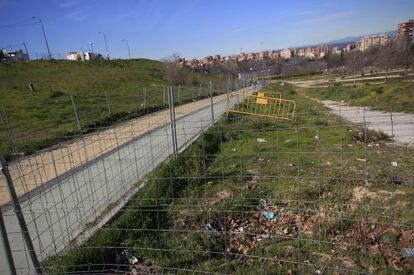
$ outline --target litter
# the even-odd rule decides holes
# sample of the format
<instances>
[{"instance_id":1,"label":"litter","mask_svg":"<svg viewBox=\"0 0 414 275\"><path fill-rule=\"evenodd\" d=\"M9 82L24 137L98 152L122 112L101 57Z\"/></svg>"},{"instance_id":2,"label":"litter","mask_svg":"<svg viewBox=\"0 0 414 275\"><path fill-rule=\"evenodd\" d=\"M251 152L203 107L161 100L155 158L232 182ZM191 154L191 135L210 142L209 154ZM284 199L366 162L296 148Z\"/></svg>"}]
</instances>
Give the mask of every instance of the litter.
<instances>
[{"instance_id":1,"label":"litter","mask_svg":"<svg viewBox=\"0 0 414 275\"><path fill-rule=\"evenodd\" d=\"M356 158L357 161L366 162L366 159Z\"/></svg>"},{"instance_id":2,"label":"litter","mask_svg":"<svg viewBox=\"0 0 414 275\"><path fill-rule=\"evenodd\" d=\"M414 248L403 248L401 251L404 257L413 257L414 255Z\"/></svg>"},{"instance_id":3,"label":"litter","mask_svg":"<svg viewBox=\"0 0 414 275\"><path fill-rule=\"evenodd\" d=\"M277 218L277 214L272 211L263 211L262 214L267 220L273 220Z\"/></svg>"},{"instance_id":4,"label":"litter","mask_svg":"<svg viewBox=\"0 0 414 275\"><path fill-rule=\"evenodd\" d=\"M133 265L137 263L138 263L138 259L134 256L132 254L129 250L126 249L121 252L121 261L124 262L128 262L128 264Z\"/></svg>"},{"instance_id":5,"label":"litter","mask_svg":"<svg viewBox=\"0 0 414 275\"><path fill-rule=\"evenodd\" d=\"M261 208L265 208L267 205L267 204L266 200L262 199L259 200L259 205Z\"/></svg>"},{"instance_id":6,"label":"litter","mask_svg":"<svg viewBox=\"0 0 414 275\"><path fill-rule=\"evenodd\" d=\"M291 142L291 139L287 139L286 141L285 139L285 143L287 143Z\"/></svg>"},{"instance_id":7,"label":"litter","mask_svg":"<svg viewBox=\"0 0 414 275\"><path fill-rule=\"evenodd\" d=\"M258 138L255 140L259 143L264 143L267 141L263 138Z\"/></svg>"},{"instance_id":8,"label":"litter","mask_svg":"<svg viewBox=\"0 0 414 275\"><path fill-rule=\"evenodd\" d=\"M392 161L394 162L391 162L391 164L393 167L397 167L398 165L396 161Z\"/></svg>"},{"instance_id":9,"label":"litter","mask_svg":"<svg viewBox=\"0 0 414 275\"><path fill-rule=\"evenodd\" d=\"M233 148L232 151L235 152L238 150L235 148Z\"/></svg>"},{"instance_id":10,"label":"litter","mask_svg":"<svg viewBox=\"0 0 414 275\"><path fill-rule=\"evenodd\" d=\"M221 234L209 223L207 223L204 227L208 233L211 233L213 235L218 236Z\"/></svg>"},{"instance_id":11,"label":"litter","mask_svg":"<svg viewBox=\"0 0 414 275\"><path fill-rule=\"evenodd\" d=\"M267 234L261 234L257 235L256 240L259 241L260 241L270 238L270 235L266 233Z\"/></svg>"},{"instance_id":12,"label":"litter","mask_svg":"<svg viewBox=\"0 0 414 275\"><path fill-rule=\"evenodd\" d=\"M316 135L314 136L315 140L319 140L319 137L320 136Z\"/></svg>"}]
</instances>

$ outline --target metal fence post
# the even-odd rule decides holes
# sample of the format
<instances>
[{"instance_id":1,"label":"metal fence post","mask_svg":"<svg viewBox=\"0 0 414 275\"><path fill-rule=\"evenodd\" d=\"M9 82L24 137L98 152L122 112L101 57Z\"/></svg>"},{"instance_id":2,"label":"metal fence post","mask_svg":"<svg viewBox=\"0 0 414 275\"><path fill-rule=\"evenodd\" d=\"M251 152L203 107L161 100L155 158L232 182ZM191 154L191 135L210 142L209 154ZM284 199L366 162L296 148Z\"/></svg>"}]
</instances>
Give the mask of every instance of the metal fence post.
<instances>
[{"instance_id":1,"label":"metal fence post","mask_svg":"<svg viewBox=\"0 0 414 275\"><path fill-rule=\"evenodd\" d=\"M107 93L108 92L104 91L105 98L108 111L110 117L112 114L112 112L110 104Z\"/></svg>"},{"instance_id":2,"label":"metal fence post","mask_svg":"<svg viewBox=\"0 0 414 275\"><path fill-rule=\"evenodd\" d=\"M74 97L73 95L70 95L71 100L73 108L76 121L77 125L79 131L82 132L81 126L79 118L77 109Z\"/></svg>"},{"instance_id":3,"label":"metal fence post","mask_svg":"<svg viewBox=\"0 0 414 275\"><path fill-rule=\"evenodd\" d=\"M42 270L39 263L29 232L27 226L20 204L16 193L10 173L8 169L7 164L2 154L0 154L0 160L1 168L2 172L5 177L8 187L11 199L18 222L21 229L24 240L29 252L30 257L35 268L37 273L42 274Z\"/></svg>"},{"instance_id":4,"label":"metal fence post","mask_svg":"<svg viewBox=\"0 0 414 275\"><path fill-rule=\"evenodd\" d=\"M165 107L166 103L166 96L167 90L166 92L167 89L164 85L163 90L163 103Z\"/></svg>"},{"instance_id":5,"label":"metal fence post","mask_svg":"<svg viewBox=\"0 0 414 275\"><path fill-rule=\"evenodd\" d=\"M191 94L192 92L192 99L194 102L195 97L194 99L194 83L192 83Z\"/></svg>"},{"instance_id":6,"label":"metal fence post","mask_svg":"<svg viewBox=\"0 0 414 275\"><path fill-rule=\"evenodd\" d=\"M17 151L17 147L15 142L13 133L9 124L9 123L6 111L5 110L4 105L1 105L0 114L2 118L4 124L8 134L8 139L14 155L17 156L18 152Z\"/></svg>"},{"instance_id":7,"label":"metal fence post","mask_svg":"<svg viewBox=\"0 0 414 275\"><path fill-rule=\"evenodd\" d=\"M178 87L177 102L180 103L181 102L180 99L181 86L180 83Z\"/></svg>"},{"instance_id":8,"label":"metal fence post","mask_svg":"<svg viewBox=\"0 0 414 275\"><path fill-rule=\"evenodd\" d=\"M210 99L211 115L212 124L214 124L215 118L214 120L214 115L213 98L212 87L212 83L210 80L209 85L209 89Z\"/></svg>"},{"instance_id":9,"label":"metal fence post","mask_svg":"<svg viewBox=\"0 0 414 275\"><path fill-rule=\"evenodd\" d=\"M171 87L167 87L168 99L169 103L170 119L171 131L173 150L173 157L175 160L177 156L176 152L177 152L176 146L175 131L175 122L173 108L174 110L174 102L172 92L172 87L170 86Z\"/></svg>"},{"instance_id":10,"label":"metal fence post","mask_svg":"<svg viewBox=\"0 0 414 275\"><path fill-rule=\"evenodd\" d=\"M174 90L172 86L171 88L171 94L173 106L172 113L173 113L174 135L173 135L175 142L175 146L176 151L175 153L177 158L178 154L178 146L176 124L176 117L174 101L174 96L173 92Z\"/></svg>"},{"instance_id":11,"label":"metal fence post","mask_svg":"<svg viewBox=\"0 0 414 275\"><path fill-rule=\"evenodd\" d=\"M143 88L143 98L144 96L143 102L144 112L146 111L147 101L147 92L146 88Z\"/></svg>"},{"instance_id":12,"label":"metal fence post","mask_svg":"<svg viewBox=\"0 0 414 275\"><path fill-rule=\"evenodd\" d=\"M10 273L13 275L17 274L16 271L14 262L10 246L8 239L7 233L4 222L3 217L3 215L0 206L0 232L2 240L4 250L6 255L7 261L9 268Z\"/></svg>"}]
</instances>

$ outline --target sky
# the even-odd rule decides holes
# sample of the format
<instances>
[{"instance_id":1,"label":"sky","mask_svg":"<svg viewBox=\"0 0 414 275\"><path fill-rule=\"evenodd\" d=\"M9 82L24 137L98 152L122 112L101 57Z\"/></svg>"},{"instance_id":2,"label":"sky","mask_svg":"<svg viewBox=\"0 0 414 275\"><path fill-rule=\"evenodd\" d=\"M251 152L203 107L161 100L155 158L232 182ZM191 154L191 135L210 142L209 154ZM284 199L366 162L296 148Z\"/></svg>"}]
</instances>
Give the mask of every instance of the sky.
<instances>
[{"instance_id":1,"label":"sky","mask_svg":"<svg viewBox=\"0 0 414 275\"><path fill-rule=\"evenodd\" d=\"M370 34L385 31L396 30L398 24L414 17L414 0L297 0L293 1L277 0L0 0L0 47L13 48L21 48L24 41L32 58L39 57L47 52L40 25L32 17L37 16L42 19L52 55L62 59L68 51L89 50L91 41L95 51L105 55L105 44L101 32L105 33L111 58L128 58L128 52L125 40L129 42L132 57L159 59L167 58L175 53L187 58L197 58L217 54L224 55L263 50L279 49L324 42L351 36Z\"/></svg>"}]
</instances>

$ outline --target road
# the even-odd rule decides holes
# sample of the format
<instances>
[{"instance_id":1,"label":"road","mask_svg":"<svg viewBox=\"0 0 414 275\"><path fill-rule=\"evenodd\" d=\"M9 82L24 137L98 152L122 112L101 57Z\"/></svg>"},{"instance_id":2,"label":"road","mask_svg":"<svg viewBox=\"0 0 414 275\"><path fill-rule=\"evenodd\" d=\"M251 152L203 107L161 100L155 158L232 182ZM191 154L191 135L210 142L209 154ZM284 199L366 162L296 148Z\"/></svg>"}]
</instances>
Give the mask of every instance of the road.
<instances>
[{"instance_id":1,"label":"road","mask_svg":"<svg viewBox=\"0 0 414 275\"><path fill-rule=\"evenodd\" d=\"M102 213L114 204L123 205L131 195L135 183L140 183L146 174L152 170L172 153L171 136L168 109L148 116L136 119L91 135L85 136L47 152L43 152L10 167L16 174L21 167L23 171L29 171L31 165L37 166L32 175L26 174L20 177L26 181L33 180L33 188L24 195L23 187L21 205L36 252L40 260L64 250L73 239L82 240L82 233L90 228L90 223L100 218ZM210 103L210 98L176 108L178 147L184 148L202 131L212 125ZM32 274L34 270L25 247L16 217L10 207L2 207L9 239L18 274ZM217 119L224 114L226 107L226 95L214 96L214 114ZM4 253L0 255L0 274L8 274ZM0 243L0 253L2 248Z\"/></svg>"}]
</instances>

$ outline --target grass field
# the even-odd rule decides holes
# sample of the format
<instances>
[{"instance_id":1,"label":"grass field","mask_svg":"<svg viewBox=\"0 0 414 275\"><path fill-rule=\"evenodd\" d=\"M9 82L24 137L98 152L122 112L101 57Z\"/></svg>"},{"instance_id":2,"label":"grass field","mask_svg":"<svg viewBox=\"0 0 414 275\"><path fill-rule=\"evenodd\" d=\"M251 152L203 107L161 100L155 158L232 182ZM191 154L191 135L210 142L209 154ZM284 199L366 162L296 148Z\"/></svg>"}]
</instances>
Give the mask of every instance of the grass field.
<instances>
[{"instance_id":1,"label":"grass field","mask_svg":"<svg viewBox=\"0 0 414 275\"><path fill-rule=\"evenodd\" d=\"M47 147L61 140L65 140L78 133L70 95L74 95L82 128L92 130L97 127L109 125L113 122L138 116L165 107L164 101L163 90L167 83L162 67L162 62L144 59L135 60L122 60L94 62L48 61L19 62L11 63L0 63L0 104L4 106L12 129L19 153L29 153ZM187 72L185 86L176 87L175 100L179 103L190 102L193 98L204 97L208 95L207 85L210 79L218 84L221 80L215 77ZM11 151L8 141L5 126L1 123L0 130L1 152L10 158ZM113 112L110 116L104 92L106 92ZM30 92L28 84L33 83L36 92ZM146 91L146 104L144 104L144 87Z\"/></svg>"},{"instance_id":2,"label":"grass field","mask_svg":"<svg viewBox=\"0 0 414 275\"><path fill-rule=\"evenodd\" d=\"M234 114L221 120L204 134L175 160L160 165L147 179L146 184L111 223L107 225L80 247L74 248L68 253L44 261L45 270L60 272L72 272L115 269L119 267L116 259L126 247L138 258L139 264L120 266L125 272L134 268L139 271L191 273L195 271L243 274L311 274L316 272L324 274L355 272L386 274L395 273L408 274L413 271L413 258L406 258L401 253L402 248L412 248L414 214L413 210L414 192L412 168L414 164L413 150L388 143L387 139L358 141L352 138L358 130L337 117L327 114L323 106L301 96L290 86L273 85L266 89L282 92L284 97L296 100L299 113L294 124L272 121ZM271 211L277 216L272 221L264 217L264 211ZM394 160L399 166L390 165Z\"/></svg>"},{"instance_id":3,"label":"grass field","mask_svg":"<svg viewBox=\"0 0 414 275\"><path fill-rule=\"evenodd\" d=\"M367 84L361 84L354 87L333 86L328 88L316 88L303 90L303 92L312 97L322 99L327 99L339 101L343 100L350 105L359 106L368 106L375 110L390 111L405 112L414 113L414 82L408 82L397 80L389 80L387 83L371 85Z\"/></svg>"}]
</instances>

